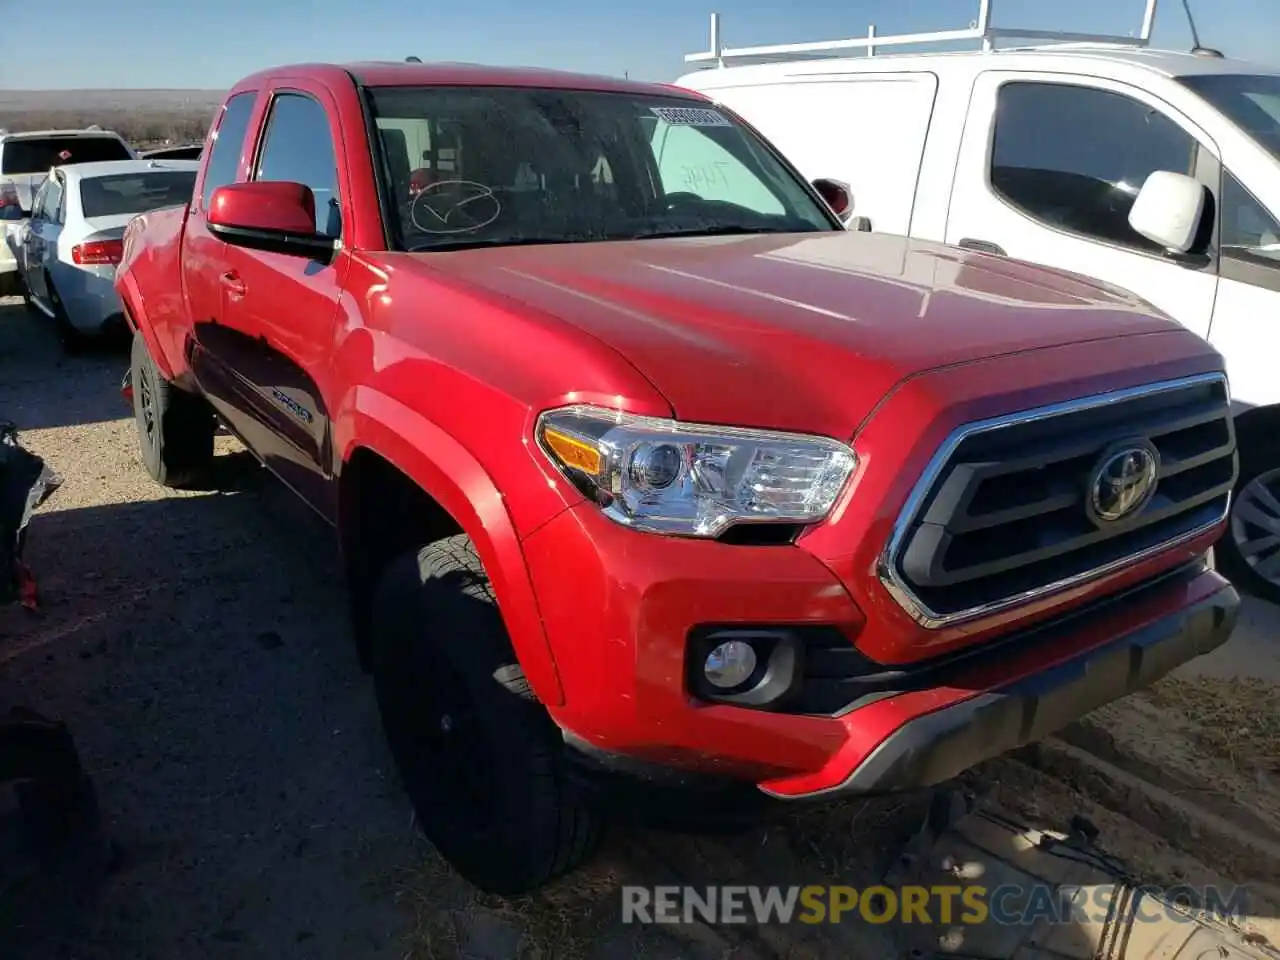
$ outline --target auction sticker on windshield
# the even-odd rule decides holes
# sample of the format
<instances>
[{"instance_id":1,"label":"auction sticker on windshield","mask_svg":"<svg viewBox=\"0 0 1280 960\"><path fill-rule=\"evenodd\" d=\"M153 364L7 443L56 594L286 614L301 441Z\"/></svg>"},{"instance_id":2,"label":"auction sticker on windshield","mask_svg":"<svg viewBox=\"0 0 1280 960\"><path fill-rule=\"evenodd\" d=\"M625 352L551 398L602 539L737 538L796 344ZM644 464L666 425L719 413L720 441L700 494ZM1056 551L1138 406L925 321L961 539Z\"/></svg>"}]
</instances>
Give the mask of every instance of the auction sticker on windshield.
<instances>
[{"instance_id":1,"label":"auction sticker on windshield","mask_svg":"<svg viewBox=\"0 0 1280 960\"><path fill-rule=\"evenodd\" d=\"M711 109L692 107L651 107L652 112L660 119L671 125L728 127L732 125L723 115L716 111Z\"/></svg>"}]
</instances>

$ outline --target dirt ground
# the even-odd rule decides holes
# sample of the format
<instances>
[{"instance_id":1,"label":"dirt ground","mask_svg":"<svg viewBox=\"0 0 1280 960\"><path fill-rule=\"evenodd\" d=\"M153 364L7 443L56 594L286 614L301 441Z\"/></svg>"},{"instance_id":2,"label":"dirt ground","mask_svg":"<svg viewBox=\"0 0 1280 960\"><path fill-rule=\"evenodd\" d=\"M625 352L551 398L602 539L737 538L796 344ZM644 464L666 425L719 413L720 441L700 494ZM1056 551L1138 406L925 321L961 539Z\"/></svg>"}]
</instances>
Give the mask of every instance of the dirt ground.
<instances>
[{"instance_id":1,"label":"dirt ground","mask_svg":"<svg viewBox=\"0 0 1280 960\"><path fill-rule=\"evenodd\" d=\"M153 485L136 462L133 425L117 393L126 352L110 349L63 359L46 324L11 301L0 301L0 418L17 422L23 442L62 474L66 483L34 518L27 557L41 589L41 610L0 609L0 709L17 703L67 721L96 785L111 849L101 856L102 877L62 885L22 858L12 811L0 801L0 958L220 958L577 958L722 958L887 957L900 952L885 928L633 927L618 923L620 884L872 884L881 879L922 824L928 798L912 797L805 809L744 835L724 838L678 836L630 826L614 831L596 865L538 896L509 902L476 896L450 873L416 832L381 739L370 684L355 664L332 534L228 438L220 438L219 491L178 494ZM964 783L986 801L1055 829L1080 812L1102 828L1104 845L1156 882L1246 882L1280 903L1279 855L1280 817L1276 692L1280 611L1253 603L1239 635L1212 665L1107 709L1049 744L974 770ZM1164 792L1135 805L1128 781L1144 757ZM1242 832L1237 842L1206 837L1205 810Z\"/></svg>"}]
</instances>

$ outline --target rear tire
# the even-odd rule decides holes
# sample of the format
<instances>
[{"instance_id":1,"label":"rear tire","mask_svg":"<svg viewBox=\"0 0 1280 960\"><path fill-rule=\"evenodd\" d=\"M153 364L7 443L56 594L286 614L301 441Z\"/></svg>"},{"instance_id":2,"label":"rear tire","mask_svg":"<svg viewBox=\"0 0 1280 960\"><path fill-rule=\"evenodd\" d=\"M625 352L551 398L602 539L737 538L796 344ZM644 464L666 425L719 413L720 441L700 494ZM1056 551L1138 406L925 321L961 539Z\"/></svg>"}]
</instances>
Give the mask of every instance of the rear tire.
<instances>
[{"instance_id":1,"label":"rear tire","mask_svg":"<svg viewBox=\"0 0 1280 960\"><path fill-rule=\"evenodd\" d=\"M1280 605L1280 441L1262 439L1256 431L1251 437L1241 437L1239 448L1240 473L1234 491L1227 530L1214 547L1215 568L1230 580L1241 591Z\"/></svg>"},{"instance_id":2,"label":"rear tire","mask_svg":"<svg viewBox=\"0 0 1280 960\"><path fill-rule=\"evenodd\" d=\"M133 387L133 405L142 462L151 478L163 486L179 488L197 484L207 476L213 461L216 421L205 400L180 390L162 377L151 356L141 333L135 333L131 353L131 375Z\"/></svg>"},{"instance_id":3,"label":"rear tire","mask_svg":"<svg viewBox=\"0 0 1280 960\"><path fill-rule=\"evenodd\" d=\"M526 893L581 865L593 852L600 836L600 818L565 776L563 737L543 707L536 701L514 655L488 579L467 536L454 536L399 557L385 571L374 597L370 629L373 674L384 730L400 775L425 835L463 878L485 892L506 896Z\"/></svg>"}]
</instances>

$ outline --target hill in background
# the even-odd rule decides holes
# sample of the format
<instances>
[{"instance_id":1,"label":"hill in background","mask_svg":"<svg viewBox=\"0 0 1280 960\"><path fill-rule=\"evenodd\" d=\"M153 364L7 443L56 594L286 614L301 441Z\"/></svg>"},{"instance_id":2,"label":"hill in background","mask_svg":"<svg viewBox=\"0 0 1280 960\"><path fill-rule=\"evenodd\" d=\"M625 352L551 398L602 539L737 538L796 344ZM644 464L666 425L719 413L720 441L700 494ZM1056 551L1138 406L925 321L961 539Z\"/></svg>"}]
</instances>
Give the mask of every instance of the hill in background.
<instances>
[{"instance_id":1,"label":"hill in background","mask_svg":"<svg viewBox=\"0 0 1280 960\"><path fill-rule=\"evenodd\" d=\"M95 124L104 129L114 130L135 144L150 145L167 141L190 142L203 140L214 111L223 99L224 91L183 89L95 89L91 90L0 90L0 128L15 132L26 130L58 128L82 128Z\"/></svg>"}]
</instances>

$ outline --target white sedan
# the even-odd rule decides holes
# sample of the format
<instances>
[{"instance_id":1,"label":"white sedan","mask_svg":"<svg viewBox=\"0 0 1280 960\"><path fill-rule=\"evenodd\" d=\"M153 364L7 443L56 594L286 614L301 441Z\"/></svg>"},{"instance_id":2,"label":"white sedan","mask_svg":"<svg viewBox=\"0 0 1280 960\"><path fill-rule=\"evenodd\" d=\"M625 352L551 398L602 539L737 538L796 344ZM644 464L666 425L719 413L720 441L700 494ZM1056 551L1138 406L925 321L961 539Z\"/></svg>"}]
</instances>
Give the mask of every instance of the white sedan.
<instances>
[{"instance_id":1,"label":"white sedan","mask_svg":"<svg viewBox=\"0 0 1280 960\"><path fill-rule=\"evenodd\" d=\"M19 258L29 304L53 320L64 349L74 353L89 338L125 330L121 303L112 283L120 260L125 226L135 216L162 207L188 204L192 198L199 161L142 159L85 163L53 167L33 200L30 219L21 236Z\"/></svg>"}]
</instances>

